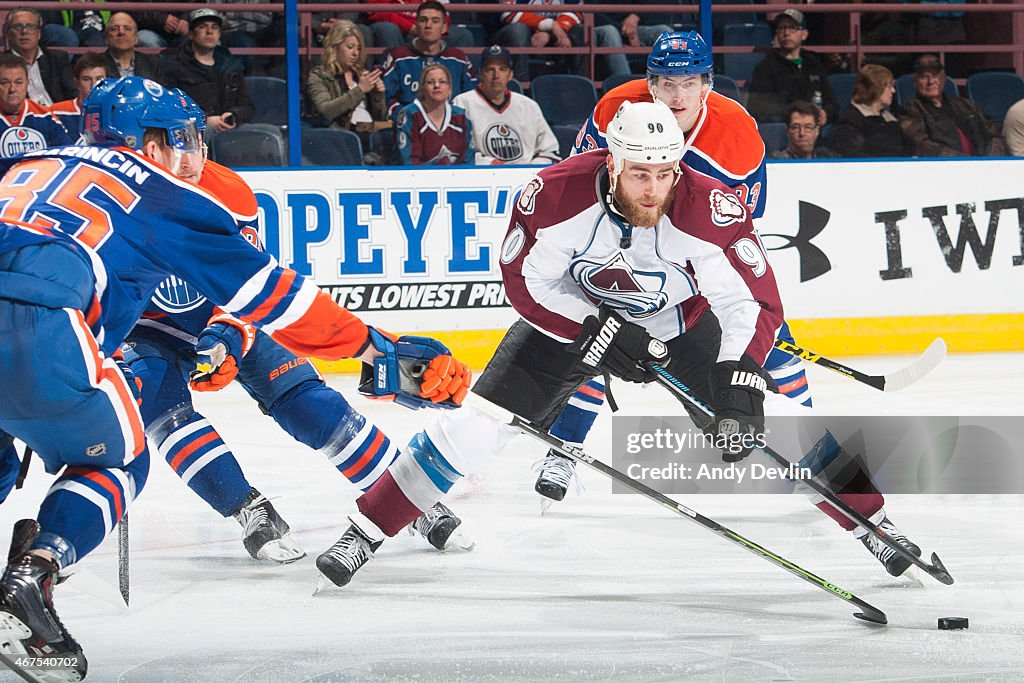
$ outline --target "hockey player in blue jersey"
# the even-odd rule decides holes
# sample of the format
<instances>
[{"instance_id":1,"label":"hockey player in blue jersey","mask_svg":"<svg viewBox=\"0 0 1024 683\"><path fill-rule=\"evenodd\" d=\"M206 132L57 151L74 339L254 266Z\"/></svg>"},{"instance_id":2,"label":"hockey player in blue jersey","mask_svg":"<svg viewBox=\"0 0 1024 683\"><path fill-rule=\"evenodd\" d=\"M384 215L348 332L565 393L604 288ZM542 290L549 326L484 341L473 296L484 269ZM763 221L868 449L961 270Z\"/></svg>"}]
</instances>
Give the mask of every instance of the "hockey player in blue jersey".
<instances>
[{"instance_id":1,"label":"hockey player in blue jersey","mask_svg":"<svg viewBox=\"0 0 1024 683\"><path fill-rule=\"evenodd\" d=\"M371 421L354 409L340 393L328 387L313 365L237 319L220 313L200 292L181 279L173 276L160 285L149 307L122 347L125 359L143 387L142 417L151 443L186 485L223 517L233 517L243 528L243 545L252 558L283 563L295 561L306 555L291 538L289 527L270 501L249 483L232 451L209 420L195 410L188 385L196 367L195 344L203 348L223 339L235 364L226 364L219 375L202 377L192 381L193 388L200 391L219 390L235 377L259 406L295 439L324 454L343 476L365 492L398 456L397 446ZM208 160L197 166L185 165L178 174L214 194L235 215L241 234L260 248L257 199L243 179L228 168ZM462 521L441 502L423 515L411 526L439 550L471 545L456 529ZM203 112L198 107L194 114L201 134L205 128Z\"/></svg>"},{"instance_id":2,"label":"hockey player in blue jersey","mask_svg":"<svg viewBox=\"0 0 1024 683\"><path fill-rule=\"evenodd\" d=\"M754 120L738 102L712 91L713 63L711 49L697 31L663 34L656 42L647 60L647 79L631 81L613 89L603 96L577 136L573 154L608 147L604 131L623 101L646 102L658 99L669 106L686 137L682 159L688 166L729 186L746 205L753 218L761 218L766 204L766 175L763 143ZM551 432L568 442L582 444L604 402L604 382L597 378L575 392ZM781 393L807 406L813 402L801 360L778 349L772 349L763 367L774 379ZM534 489L548 500L562 500L574 475L574 463L551 450L537 467L539 474ZM788 325L784 322L777 335L780 339L794 343Z\"/></svg>"},{"instance_id":3,"label":"hockey player in blue jersey","mask_svg":"<svg viewBox=\"0 0 1024 683\"><path fill-rule=\"evenodd\" d=\"M183 163L193 162L204 153L187 96L148 80L129 78L97 86L86 101L85 134L102 147L66 147L44 150L3 162L0 184L0 371L6 382L0 401L0 452L10 470L10 436L30 446L58 479L45 496L36 519L16 522L7 565L0 580L0 643L8 652L60 656L67 666L46 672L52 680L78 680L88 669L80 646L59 620L51 598L58 572L86 556L108 535L146 483L149 457L141 417L132 388L113 356L163 280L174 273L188 281L223 310L255 326L294 353L330 359L357 358L375 366L374 394L455 405L465 396L463 367L431 339L425 344L400 338L396 344L335 303L314 285L246 242L229 210L214 196L176 176ZM214 377L228 360L225 343L199 349L209 358L209 374ZM402 385L403 372L412 365L430 367ZM402 352L409 349L418 356L411 363Z\"/></svg>"}]
</instances>

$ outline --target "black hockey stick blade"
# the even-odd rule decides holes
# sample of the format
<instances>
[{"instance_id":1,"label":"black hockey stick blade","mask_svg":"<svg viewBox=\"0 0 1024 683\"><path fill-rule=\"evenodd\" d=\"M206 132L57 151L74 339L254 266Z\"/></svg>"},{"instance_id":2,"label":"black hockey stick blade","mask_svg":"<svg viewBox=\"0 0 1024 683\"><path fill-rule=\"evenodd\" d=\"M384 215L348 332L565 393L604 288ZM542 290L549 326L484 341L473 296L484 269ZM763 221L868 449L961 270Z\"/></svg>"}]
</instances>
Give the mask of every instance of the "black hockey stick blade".
<instances>
[{"instance_id":1,"label":"black hockey stick blade","mask_svg":"<svg viewBox=\"0 0 1024 683\"><path fill-rule=\"evenodd\" d=\"M587 454L582 448L569 444L515 416L510 425L546 444L562 455L578 462L583 462L617 482L622 484L671 511L698 524L713 533L734 543L782 568L801 579L863 610L853 615L857 618L871 623L883 625L888 622L883 612L849 592L778 555L751 540L640 482Z\"/></svg>"},{"instance_id":2,"label":"black hockey stick blade","mask_svg":"<svg viewBox=\"0 0 1024 683\"><path fill-rule=\"evenodd\" d=\"M877 538L895 552L943 584L950 585L954 582L953 578L941 563L934 563L937 556L933 554L933 564L929 563L914 554L892 539L876 525L841 499L830 490L813 479L802 479L800 483L815 491L847 518ZM664 387L686 408L695 408L710 418L714 416L713 410L694 395L691 389L663 367L655 363L644 361L642 365L655 373L656 381ZM793 467L793 463L773 449L765 445L756 449L778 465L787 470Z\"/></svg>"},{"instance_id":3,"label":"black hockey stick blade","mask_svg":"<svg viewBox=\"0 0 1024 683\"><path fill-rule=\"evenodd\" d=\"M780 339L775 340L774 347L804 360L826 368L882 391L898 391L918 381L933 370L945 357L947 350L944 340L937 338L928 346L926 350L907 366L896 371L882 375L870 375Z\"/></svg>"}]
</instances>

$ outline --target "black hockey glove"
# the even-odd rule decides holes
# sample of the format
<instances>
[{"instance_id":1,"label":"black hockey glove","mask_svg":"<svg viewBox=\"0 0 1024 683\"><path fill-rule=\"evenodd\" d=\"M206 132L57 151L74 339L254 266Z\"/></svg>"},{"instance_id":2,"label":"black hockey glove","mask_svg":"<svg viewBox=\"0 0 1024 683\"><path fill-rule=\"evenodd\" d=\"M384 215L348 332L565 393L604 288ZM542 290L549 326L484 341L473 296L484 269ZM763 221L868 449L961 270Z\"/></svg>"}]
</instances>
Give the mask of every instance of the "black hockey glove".
<instances>
[{"instance_id":1,"label":"black hockey glove","mask_svg":"<svg viewBox=\"0 0 1024 683\"><path fill-rule=\"evenodd\" d=\"M580 355L580 364L595 374L608 373L630 382L647 383L655 380L654 373L641 367L640 361L666 362L669 351L664 343L650 336L645 328L627 321L610 309L602 308L600 317L588 316L583 322L580 333L569 348Z\"/></svg>"},{"instance_id":2,"label":"black hockey glove","mask_svg":"<svg viewBox=\"0 0 1024 683\"><path fill-rule=\"evenodd\" d=\"M715 364L711 371L712 407L716 415L708 430L722 450L723 462L737 462L747 457L755 446L763 444L764 422L763 402L767 386L762 367L747 355L743 355L740 361L722 361Z\"/></svg>"}]
</instances>

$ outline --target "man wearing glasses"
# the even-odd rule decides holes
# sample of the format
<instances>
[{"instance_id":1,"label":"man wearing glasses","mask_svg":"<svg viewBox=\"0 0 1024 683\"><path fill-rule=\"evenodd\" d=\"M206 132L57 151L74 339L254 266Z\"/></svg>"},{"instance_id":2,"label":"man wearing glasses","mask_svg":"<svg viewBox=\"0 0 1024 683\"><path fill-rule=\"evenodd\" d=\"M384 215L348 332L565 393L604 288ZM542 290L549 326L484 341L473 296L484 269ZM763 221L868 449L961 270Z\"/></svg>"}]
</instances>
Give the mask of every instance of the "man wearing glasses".
<instances>
[{"instance_id":1,"label":"man wearing glasses","mask_svg":"<svg viewBox=\"0 0 1024 683\"><path fill-rule=\"evenodd\" d=\"M774 21L776 48L767 54L764 60L757 65L748 84L748 111L760 122L783 121L787 106L797 100L809 101L822 109L818 122L820 127L835 120L838 114L838 102L826 79L828 71L824 62L817 54L808 51L802 47L808 36L803 13L795 9L787 9L778 15Z\"/></svg>"},{"instance_id":2,"label":"man wearing glasses","mask_svg":"<svg viewBox=\"0 0 1024 683\"><path fill-rule=\"evenodd\" d=\"M811 103L799 100L790 105L787 110L786 121L787 125L786 132L788 143L786 147L782 149L771 151L769 157L775 159L808 159L837 158L839 154L824 146L817 145L821 128L818 122L821 110Z\"/></svg>"},{"instance_id":3,"label":"man wearing glasses","mask_svg":"<svg viewBox=\"0 0 1024 683\"><path fill-rule=\"evenodd\" d=\"M42 18L38 11L30 7L18 7L8 13L4 26L4 31L9 51L20 56L28 66L28 77L29 81L28 94L29 99L47 108L56 102L73 98L76 94L72 79L72 72L67 54L59 51L50 51L40 46L41 29L43 24Z\"/></svg>"}]
</instances>

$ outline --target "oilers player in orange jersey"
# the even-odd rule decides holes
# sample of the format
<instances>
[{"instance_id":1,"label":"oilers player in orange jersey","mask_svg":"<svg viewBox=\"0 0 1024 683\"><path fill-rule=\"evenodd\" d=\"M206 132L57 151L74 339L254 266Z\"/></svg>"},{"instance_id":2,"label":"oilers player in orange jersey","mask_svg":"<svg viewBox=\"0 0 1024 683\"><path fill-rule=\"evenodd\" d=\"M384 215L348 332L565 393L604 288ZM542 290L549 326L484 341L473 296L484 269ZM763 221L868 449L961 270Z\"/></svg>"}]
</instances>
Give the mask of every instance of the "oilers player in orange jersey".
<instances>
[{"instance_id":1,"label":"oilers player in orange jersey","mask_svg":"<svg viewBox=\"0 0 1024 683\"><path fill-rule=\"evenodd\" d=\"M698 32L663 33L656 42L647 60L647 79L630 81L605 93L579 132L573 154L606 147L605 130L623 102L649 102L658 99L670 108L680 129L686 134L682 159L688 167L718 180L733 189L755 219L763 215L766 198L765 148L755 121L739 103L712 90L713 64L711 50ZM604 384L596 378L576 392L552 430L553 434L572 443L582 443L604 401ZM774 348L763 366L784 394L810 407L811 397L801 360ZM549 500L561 501L574 474L573 462L551 451L538 466L540 472L534 490ZM784 323L778 334L781 339L793 341L788 325Z\"/></svg>"},{"instance_id":2,"label":"oilers player in orange jersey","mask_svg":"<svg viewBox=\"0 0 1024 683\"><path fill-rule=\"evenodd\" d=\"M248 481L233 453L210 421L194 409L188 377L195 369L195 345L200 341L227 340L230 360L222 365L219 373L191 381L192 388L199 391L219 390L236 378L264 411L297 440L325 455L341 474L363 491L370 487L399 453L392 441L328 385L307 359L296 356L244 322L222 313L190 284L175 276L164 281L122 348L126 360L143 387L142 417L150 440L181 480L223 517L233 517L243 528L243 545L252 558L287 564L306 556L290 535L290 528L271 502ZM244 238L262 249L258 233L256 197L245 181L234 171L198 156L183 160L176 175L202 187L220 199L233 214ZM441 502L416 520L412 527L440 550L471 545L462 535L454 533L462 521ZM198 107L194 114L201 134L205 128L203 112Z\"/></svg>"},{"instance_id":3,"label":"oilers player in orange jersey","mask_svg":"<svg viewBox=\"0 0 1024 683\"><path fill-rule=\"evenodd\" d=\"M246 242L232 213L213 195L175 175L203 154L193 112L195 105L185 94L138 77L102 81L84 102L86 137L94 147L54 147L0 162L0 348L0 372L5 380L0 397L0 502L11 490L12 436L34 450L57 481L47 490L36 518L15 523L7 563L0 581L0 651L57 659L57 668L46 670L46 680L80 680L88 669L82 649L61 622L52 602L59 572L94 550L112 530L146 484L149 455L133 382L114 359L121 343L139 319L159 285L170 275L180 275L229 313L257 327L294 353L330 359L358 358L374 368L366 390L380 398L436 401L439 407L458 405L468 389L469 372L433 339L404 337L394 340L341 307L309 281ZM195 351L209 359L205 377L221 377L235 343L226 334L217 340L199 340Z\"/></svg>"}]
</instances>

